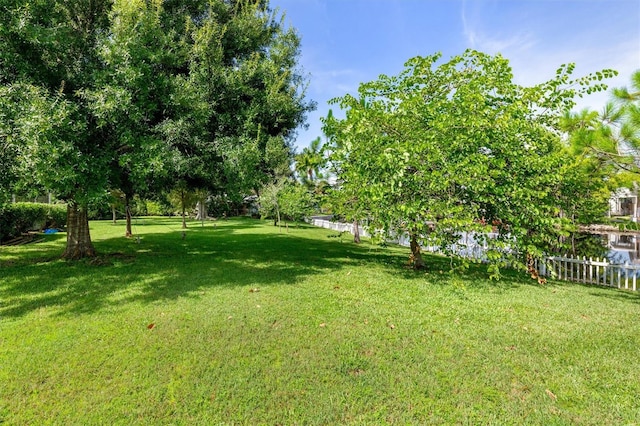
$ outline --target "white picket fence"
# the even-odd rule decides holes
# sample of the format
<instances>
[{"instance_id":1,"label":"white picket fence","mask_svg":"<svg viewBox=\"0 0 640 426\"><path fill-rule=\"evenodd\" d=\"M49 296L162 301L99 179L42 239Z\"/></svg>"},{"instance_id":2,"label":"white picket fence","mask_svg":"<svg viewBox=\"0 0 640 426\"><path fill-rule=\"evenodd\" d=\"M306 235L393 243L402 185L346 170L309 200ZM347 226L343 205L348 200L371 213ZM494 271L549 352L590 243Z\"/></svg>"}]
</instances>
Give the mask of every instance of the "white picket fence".
<instances>
[{"instance_id":1,"label":"white picket fence","mask_svg":"<svg viewBox=\"0 0 640 426\"><path fill-rule=\"evenodd\" d=\"M477 241L474 233L463 233L458 242L450 247L450 251L461 257L475 259L479 260L485 258L484 254L487 249L486 243ZM316 216L308 219L308 222L316 226L340 232L347 232L353 234L353 223L335 222L328 220L326 216ZM404 233L397 233L384 239L387 243L396 244L407 247L410 247L410 238L408 234ZM422 250L427 252L443 254L443 250L439 246L423 245ZM366 237L371 236L364 227L360 225L359 230L360 235ZM490 233L488 238L494 238L498 234Z\"/></svg>"},{"instance_id":2,"label":"white picket fence","mask_svg":"<svg viewBox=\"0 0 640 426\"><path fill-rule=\"evenodd\" d=\"M321 227L327 229L334 230L340 232L347 232L353 234L353 223L335 222L320 218L314 217L309 219L309 223L313 224L315 226ZM369 235L362 226L359 226L360 235L368 237Z\"/></svg>"},{"instance_id":3,"label":"white picket fence","mask_svg":"<svg viewBox=\"0 0 640 426\"><path fill-rule=\"evenodd\" d=\"M534 265L540 276L560 280L607 286L636 291L640 284L640 265L622 264L611 263L608 259L576 258L553 256L540 260L536 260ZM460 241L458 252L460 256L481 259L484 247L476 242L471 235ZM353 223L334 222L323 218L316 217L309 220L313 225L341 232L353 233ZM408 235L401 235L388 242L406 246L410 245ZM438 247L422 247L423 251L439 252ZM360 235L368 237L369 233L361 226L359 226Z\"/></svg>"},{"instance_id":4,"label":"white picket fence","mask_svg":"<svg viewBox=\"0 0 640 426\"><path fill-rule=\"evenodd\" d=\"M307 221L315 226L340 232L346 232L352 234L354 233L353 224L344 222L336 222L328 220L322 217L311 217ZM408 247L409 245L409 235L404 234L386 240L386 242ZM369 232L361 225L358 227L360 236L366 237L370 237Z\"/></svg>"},{"instance_id":5,"label":"white picket fence","mask_svg":"<svg viewBox=\"0 0 640 426\"><path fill-rule=\"evenodd\" d=\"M636 291L640 280L640 265L620 264L611 263L606 259L599 259L585 258L579 259L564 257L552 256L536 262L535 266L540 276L548 277L554 279L606 286Z\"/></svg>"}]
</instances>

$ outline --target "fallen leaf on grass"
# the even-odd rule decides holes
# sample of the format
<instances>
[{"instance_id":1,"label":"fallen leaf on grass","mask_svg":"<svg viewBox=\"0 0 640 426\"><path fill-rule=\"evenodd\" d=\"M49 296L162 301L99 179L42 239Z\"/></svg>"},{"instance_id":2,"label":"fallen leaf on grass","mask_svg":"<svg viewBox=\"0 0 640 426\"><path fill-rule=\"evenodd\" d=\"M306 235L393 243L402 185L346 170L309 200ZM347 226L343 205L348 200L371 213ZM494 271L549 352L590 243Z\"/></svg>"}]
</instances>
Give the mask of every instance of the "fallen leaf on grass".
<instances>
[{"instance_id":1,"label":"fallen leaf on grass","mask_svg":"<svg viewBox=\"0 0 640 426\"><path fill-rule=\"evenodd\" d=\"M545 391L550 398L554 401L558 400L557 399L557 396L552 392L548 389L545 390Z\"/></svg>"},{"instance_id":2,"label":"fallen leaf on grass","mask_svg":"<svg viewBox=\"0 0 640 426\"><path fill-rule=\"evenodd\" d=\"M155 325L154 323L150 323L147 327L148 329L152 329L156 326Z\"/></svg>"},{"instance_id":3,"label":"fallen leaf on grass","mask_svg":"<svg viewBox=\"0 0 640 426\"><path fill-rule=\"evenodd\" d=\"M318 326L323 327L327 326L326 325L326 323L322 323Z\"/></svg>"},{"instance_id":4,"label":"fallen leaf on grass","mask_svg":"<svg viewBox=\"0 0 640 426\"><path fill-rule=\"evenodd\" d=\"M346 276L347 275L348 277L351 273L351 272L352 271L347 272Z\"/></svg>"},{"instance_id":5,"label":"fallen leaf on grass","mask_svg":"<svg viewBox=\"0 0 640 426\"><path fill-rule=\"evenodd\" d=\"M230 315L226 318L229 320L233 318L234 317Z\"/></svg>"},{"instance_id":6,"label":"fallen leaf on grass","mask_svg":"<svg viewBox=\"0 0 640 426\"><path fill-rule=\"evenodd\" d=\"M393 324L389 324L390 329L395 329L395 325Z\"/></svg>"},{"instance_id":7,"label":"fallen leaf on grass","mask_svg":"<svg viewBox=\"0 0 640 426\"><path fill-rule=\"evenodd\" d=\"M350 371L349 372L350 375L356 377L361 375L364 374L364 371L365 370L357 368L359 369L354 369Z\"/></svg>"},{"instance_id":8,"label":"fallen leaf on grass","mask_svg":"<svg viewBox=\"0 0 640 426\"><path fill-rule=\"evenodd\" d=\"M259 292L261 290L257 288L253 288L248 291L251 293Z\"/></svg>"}]
</instances>

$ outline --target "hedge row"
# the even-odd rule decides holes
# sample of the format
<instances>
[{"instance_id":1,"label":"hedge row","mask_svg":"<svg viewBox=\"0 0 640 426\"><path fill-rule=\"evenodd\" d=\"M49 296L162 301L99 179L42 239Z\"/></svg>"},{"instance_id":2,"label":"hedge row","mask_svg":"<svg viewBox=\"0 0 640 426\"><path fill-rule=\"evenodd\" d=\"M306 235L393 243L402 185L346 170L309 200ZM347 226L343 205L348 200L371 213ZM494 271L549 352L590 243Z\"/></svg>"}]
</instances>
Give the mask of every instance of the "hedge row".
<instances>
[{"instance_id":1,"label":"hedge row","mask_svg":"<svg viewBox=\"0 0 640 426\"><path fill-rule=\"evenodd\" d=\"M61 228L66 225L67 209L66 205L62 204L47 204L23 202L19 202L6 205L0 208L0 241L16 237L30 230L41 230L47 228Z\"/></svg>"}]
</instances>

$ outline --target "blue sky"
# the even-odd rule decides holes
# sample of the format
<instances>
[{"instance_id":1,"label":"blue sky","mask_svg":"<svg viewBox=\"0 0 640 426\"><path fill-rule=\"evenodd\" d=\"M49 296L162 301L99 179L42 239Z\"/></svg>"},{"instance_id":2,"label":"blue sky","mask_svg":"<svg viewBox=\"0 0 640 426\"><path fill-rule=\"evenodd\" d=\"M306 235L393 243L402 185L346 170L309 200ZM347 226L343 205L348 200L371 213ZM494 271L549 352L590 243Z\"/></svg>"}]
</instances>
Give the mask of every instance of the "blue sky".
<instances>
[{"instance_id":1,"label":"blue sky","mask_svg":"<svg viewBox=\"0 0 640 426\"><path fill-rule=\"evenodd\" d=\"M395 75L401 71L405 62L411 57L439 52L447 59L470 48L493 54L500 53L511 62L516 83L532 85L552 78L559 65L570 62L576 63L575 77L605 68L617 69L621 75L609 82L611 88L628 85L632 71L640 68L640 0L271 0L271 6L285 14L285 23L297 29L302 39L300 66L309 79L307 97L318 102L317 110L309 115L307 131L300 129L296 144L299 151L316 137L322 135L320 117L326 116L329 107L327 100L348 93L355 93L360 83L376 79L381 74ZM581 99L578 107L602 108L609 95L604 92Z\"/></svg>"}]
</instances>

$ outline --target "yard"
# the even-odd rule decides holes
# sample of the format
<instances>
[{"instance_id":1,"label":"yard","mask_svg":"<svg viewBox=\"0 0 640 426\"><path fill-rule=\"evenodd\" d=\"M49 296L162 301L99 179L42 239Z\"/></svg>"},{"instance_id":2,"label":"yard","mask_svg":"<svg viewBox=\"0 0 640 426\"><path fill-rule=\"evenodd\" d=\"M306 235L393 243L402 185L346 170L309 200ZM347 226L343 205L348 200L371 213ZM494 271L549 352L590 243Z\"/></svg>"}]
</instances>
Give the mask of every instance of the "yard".
<instances>
[{"instance_id":1,"label":"yard","mask_svg":"<svg viewBox=\"0 0 640 426\"><path fill-rule=\"evenodd\" d=\"M0 423L12 424L386 424L640 424L640 296L634 292L552 281L543 287L524 274L508 273L500 282L489 281L482 265L451 275L448 259L427 255L428 271L418 273L404 267L408 249L354 244L331 231L304 226L280 230L267 222L245 219L190 224L183 240L178 219L144 218L133 223L137 238L124 239L124 224L91 222L92 236L101 257L90 261L70 262L57 259L64 246L65 234L45 235L45 242L17 247L0 247Z\"/></svg>"}]
</instances>

